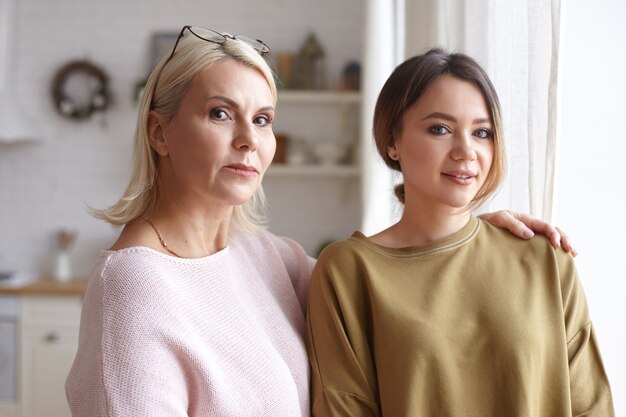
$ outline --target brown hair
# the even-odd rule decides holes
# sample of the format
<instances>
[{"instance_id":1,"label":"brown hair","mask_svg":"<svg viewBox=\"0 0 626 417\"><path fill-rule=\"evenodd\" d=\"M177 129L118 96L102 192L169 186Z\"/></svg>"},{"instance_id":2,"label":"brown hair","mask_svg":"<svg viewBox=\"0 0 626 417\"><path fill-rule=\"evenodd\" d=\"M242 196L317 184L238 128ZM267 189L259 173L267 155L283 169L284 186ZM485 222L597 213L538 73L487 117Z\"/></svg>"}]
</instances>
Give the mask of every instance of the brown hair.
<instances>
[{"instance_id":1,"label":"brown hair","mask_svg":"<svg viewBox=\"0 0 626 417\"><path fill-rule=\"evenodd\" d=\"M424 54L410 58L396 68L384 85L379 95L374 112L373 134L378 151L388 167L401 173L401 168L399 162L390 158L388 154L388 147L392 146L402 131L402 117L407 110L416 103L429 86L440 76L446 74L472 82L480 89L486 102L494 128L494 156L489 173L483 185L471 203L471 207L476 207L486 200L499 186L503 178L506 164L503 140L503 132L499 100L495 89L486 73L476 61L467 55L459 53L448 53L440 48L430 50ZM396 186L395 193L399 200L404 204L404 184Z\"/></svg>"}]
</instances>

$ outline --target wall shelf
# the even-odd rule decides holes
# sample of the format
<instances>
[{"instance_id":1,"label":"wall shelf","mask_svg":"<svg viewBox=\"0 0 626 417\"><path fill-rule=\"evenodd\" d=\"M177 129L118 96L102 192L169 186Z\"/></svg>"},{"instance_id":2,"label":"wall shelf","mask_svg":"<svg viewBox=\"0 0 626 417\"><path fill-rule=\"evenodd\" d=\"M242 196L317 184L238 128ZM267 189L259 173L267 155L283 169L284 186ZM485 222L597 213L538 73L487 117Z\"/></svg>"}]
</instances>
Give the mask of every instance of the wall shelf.
<instances>
[{"instance_id":1,"label":"wall shelf","mask_svg":"<svg viewBox=\"0 0 626 417\"><path fill-rule=\"evenodd\" d=\"M335 91L313 90L279 90L278 95L278 103L287 103L310 104L326 104L330 103L341 104L358 104L361 100L361 93L357 91Z\"/></svg>"},{"instance_id":2,"label":"wall shelf","mask_svg":"<svg viewBox=\"0 0 626 417\"><path fill-rule=\"evenodd\" d=\"M271 165L266 174L268 178L310 177L321 178L357 178L360 174L358 165L331 165L309 164L307 165Z\"/></svg>"},{"instance_id":3,"label":"wall shelf","mask_svg":"<svg viewBox=\"0 0 626 417\"><path fill-rule=\"evenodd\" d=\"M271 220L271 229L274 233L291 237L300 243L310 255L316 255L321 242L344 238L360 227L361 199L361 169L357 152L359 140L362 94L358 91L318 90L279 90L276 116L272 131L285 137L280 142L280 161L288 162L271 164L266 173L263 185L268 201L268 216ZM318 146L326 142L334 142L346 147L346 154L339 164L319 163L318 159L327 160L319 152Z\"/></svg>"}]
</instances>

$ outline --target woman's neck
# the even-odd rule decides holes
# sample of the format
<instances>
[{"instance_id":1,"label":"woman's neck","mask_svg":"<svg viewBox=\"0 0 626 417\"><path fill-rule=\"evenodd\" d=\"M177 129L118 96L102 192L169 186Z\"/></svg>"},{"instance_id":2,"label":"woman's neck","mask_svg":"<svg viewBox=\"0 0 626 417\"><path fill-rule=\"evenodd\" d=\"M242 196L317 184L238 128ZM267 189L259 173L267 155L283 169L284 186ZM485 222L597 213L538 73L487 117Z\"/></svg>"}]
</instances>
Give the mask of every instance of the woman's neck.
<instances>
[{"instance_id":1,"label":"woman's neck","mask_svg":"<svg viewBox=\"0 0 626 417\"><path fill-rule=\"evenodd\" d=\"M399 235L408 240L414 240L418 243L406 246L413 246L424 245L447 237L459 231L467 224L472 214L466 210L455 213L443 213L439 212L431 213L425 213L418 211L408 210L406 209L397 225L400 231Z\"/></svg>"},{"instance_id":2,"label":"woman's neck","mask_svg":"<svg viewBox=\"0 0 626 417\"><path fill-rule=\"evenodd\" d=\"M403 214L401 218L398 222L387 229L369 238L375 242L384 246L399 248L406 247L423 246L452 235L462 229L469 221L471 217L471 212L466 208L459 209L449 208L434 210L431 208L405 206Z\"/></svg>"},{"instance_id":3,"label":"woman's neck","mask_svg":"<svg viewBox=\"0 0 626 417\"><path fill-rule=\"evenodd\" d=\"M233 207L207 202L200 204L194 204L190 201L162 194L158 199L153 210L148 215L150 221L156 225L163 239L171 249L181 256L187 258L196 258L211 255L225 248L228 242L230 223L232 217Z\"/></svg>"}]
</instances>

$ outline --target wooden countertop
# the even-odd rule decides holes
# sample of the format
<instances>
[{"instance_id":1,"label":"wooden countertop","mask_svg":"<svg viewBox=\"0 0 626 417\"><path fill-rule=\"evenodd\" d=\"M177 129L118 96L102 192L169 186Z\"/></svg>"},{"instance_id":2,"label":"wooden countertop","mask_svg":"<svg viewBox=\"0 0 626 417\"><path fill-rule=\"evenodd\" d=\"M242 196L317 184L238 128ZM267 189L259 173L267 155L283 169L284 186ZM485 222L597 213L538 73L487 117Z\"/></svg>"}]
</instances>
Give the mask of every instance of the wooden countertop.
<instances>
[{"instance_id":1,"label":"wooden countertop","mask_svg":"<svg viewBox=\"0 0 626 417\"><path fill-rule=\"evenodd\" d=\"M86 290L87 284L87 279L76 279L66 282L60 282L46 278L23 285L13 286L0 286L0 295L56 295L60 296L75 295L82 296Z\"/></svg>"}]
</instances>

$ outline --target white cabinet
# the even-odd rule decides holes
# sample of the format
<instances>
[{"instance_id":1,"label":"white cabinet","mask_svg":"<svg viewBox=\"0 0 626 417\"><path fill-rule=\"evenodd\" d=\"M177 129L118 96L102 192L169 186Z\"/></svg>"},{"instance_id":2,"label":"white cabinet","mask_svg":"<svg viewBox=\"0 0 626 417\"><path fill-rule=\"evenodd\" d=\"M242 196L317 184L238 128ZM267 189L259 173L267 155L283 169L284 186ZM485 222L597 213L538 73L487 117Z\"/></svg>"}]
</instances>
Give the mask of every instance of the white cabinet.
<instances>
[{"instance_id":1,"label":"white cabinet","mask_svg":"<svg viewBox=\"0 0 626 417\"><path fill-rule=\"evenodd\" d=\"M20 369L21 417L71 417L64 389L65 382L77 350L81 304L81 298L77 296L23 296L21 304L21 365Z\"/></svg>"},{"instance_id":2,"label":"white cabinet","mask_svg":"<svg viewBox=\"0 0 626 417\"><path fill-rule=\"evenodd\" d=\"M360 227L361 209L360 171L358 160L361 96L360 92L304 91L280 90L278 97L277 111L273 129L277 137L283 135L287 137L287 162L282 164L272 164L264 180L264 188L268 201L271 232L291 237L300 243L310 255L316 255L320 246L326 242L344 238ZM336 162L319 159L320 147L334 143L345 149L345 156Z\"/></svg>"},{"instance_id":3,"label":"white cabinet","mask_svg":"<svg viewBox=\"0 0 626 417\"><path fill-rule=\"evenodd\" d=\"M0 294L0 417L17 417L17 392L18 348L18 331L19 301L17 297L13 295Z\"/></svg>"}]
</instances>

